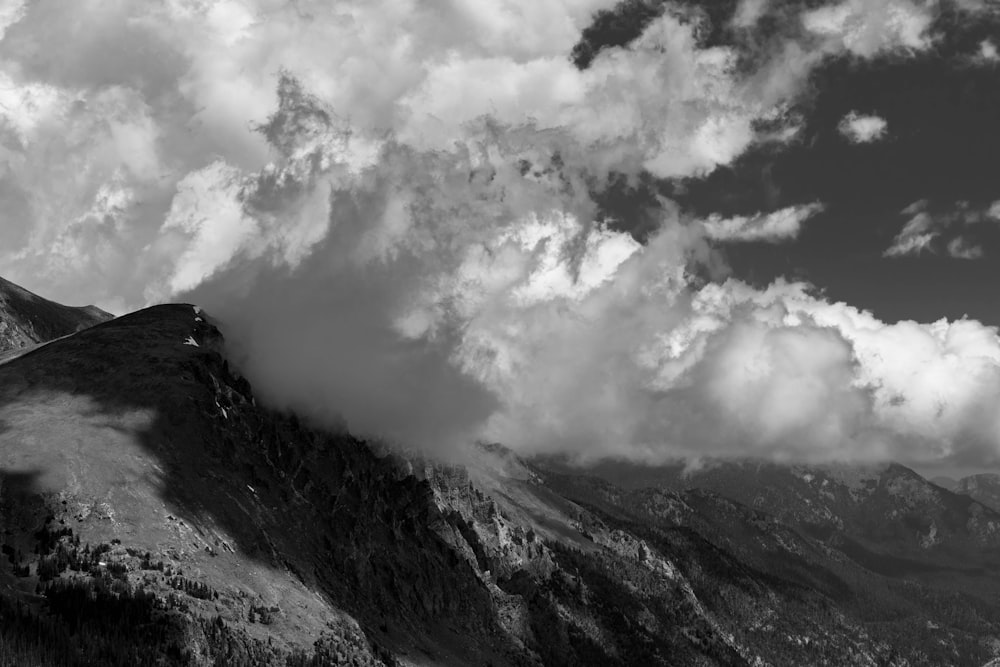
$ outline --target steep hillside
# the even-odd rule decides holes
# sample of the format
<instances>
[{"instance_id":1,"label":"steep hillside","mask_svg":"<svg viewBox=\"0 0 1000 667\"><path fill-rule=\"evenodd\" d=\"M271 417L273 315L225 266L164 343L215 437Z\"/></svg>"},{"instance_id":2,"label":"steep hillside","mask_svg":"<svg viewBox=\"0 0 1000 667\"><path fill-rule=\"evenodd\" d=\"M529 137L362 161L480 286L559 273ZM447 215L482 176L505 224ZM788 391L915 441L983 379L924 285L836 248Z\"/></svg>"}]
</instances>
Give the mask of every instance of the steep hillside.
<instances>
[{"instance_id":1,"label":"steep hillside","mask_svg":"<svg viewBox=\"0 0 1000 667\"><path fill-rule=\"evenodd\" d=\"M19 351L37 344L58 338L111 319L111 315L93 306L79 307L67 307L42 298L0 277L0 362Z\"/></svg>"}]
</instances>

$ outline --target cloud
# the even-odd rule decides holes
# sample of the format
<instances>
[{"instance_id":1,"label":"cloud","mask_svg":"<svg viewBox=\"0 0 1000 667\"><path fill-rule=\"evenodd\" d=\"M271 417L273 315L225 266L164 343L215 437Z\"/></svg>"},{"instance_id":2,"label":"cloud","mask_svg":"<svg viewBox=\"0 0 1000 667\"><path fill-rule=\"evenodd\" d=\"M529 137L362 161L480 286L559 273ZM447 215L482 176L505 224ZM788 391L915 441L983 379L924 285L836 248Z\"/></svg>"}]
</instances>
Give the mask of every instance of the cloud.
<instances>
[{"instance_id":1,"label":"cloud","mask_svg":"<svg viewBox=\"0 0 1000 667\"><path fill-rule=\"evenodd\" d=\"M733 15L732 23L735 27L744 29L754 27L759 19L766 13L770 0L740 0Z\"/></svg>"},{"instance_id":2,"label":"cloud","mask_svg":"<svg viewBox=\"0 0 1000 667\"><path fill-rule=\"evenodd\" d=\"M984 39L979 46L979 51L976 59L982 62L993 63L1000 61L1000 53L998 53L997 45L988 39Z\"/></svg>"},{"instance_id":3,"label":"cloud","mask_svg":"<svg viewBox=\"0 0 1000 667\"><path fill-rule=\"evenodd\" d=\"M940 232L935 229L939 223L927 212L922 209L924 202L917 202L921 209L913 210L913 204L902 212L914 215L904 225L902 229L893 240L892 245L882 254L887 257L899 257L909 255L918 255L925 251L930 250L932 242L939 236Z\"/></svg>"},{"instance_id":4,"label":"cloud","mask_svg":"<svg viewBox=\"0 0 1000 667\"><path fill-rule=\"evenodd\" d=\"M887 257L898 257L921 254L925 251L936 252L936 241L944 235L952 236L944 246L944 251L951 257L959 259L980 259L984 254L983 247L966 236L980 229L984 223L1000 221L1000 201L986 206L975 206L963 201L954 203L949 209L931 213L929 200L919 200L902 209L902 214L911 216L883 255Z\"/></svg>"},{"instance_id":5,"label":"cloud","mask_svg":"<svg viewBox=\"0 0 1000 667\"><path fill-rule=\"evenodd\" d=\"M792 206L768 213L760 213L750 216L740 216L724 218L716 214L709 217L704 223L707 235L711 240L733 242L750 242L754 241L774 243L796 238L804 222L824 209L819 202L805 205Z\"/></svg>"},{"instance_id":6,"label":"cloud","mask_svg":"<svg viewBox=\"0 0 1000 667\"><path fill-rule=\"evenodd\" d=\"M502 129L532 127L548 150L576 151L595 187L610 170L633 175L644 169L660 177L698 177L732 161L758 139L753 124L796 93L782 68L766 66L749 85L737 68L737 53L729 47L701 48L696 26L673 14L658 17L629 48L605 49L585 72L573 67L567 56L595 11L615 4L608 0L480 3L458 2L442 7L384 2L296 3L171 0L165 3L78 3L70 10L46 2L15 6L1 17L7 26L0 48L0 113L5 209L23 211L25 222L0 245L0 272L59 298L140 305L147 297L186 283L175 263L201 261L202 267L184 269L193 280L225 262L226 251L192 252L180 243L206 244L209 232L195 232L195 222L161 224L181 214L172 199L191 199L193 182L205 169L251 175L265 168L277 150L254 128L275 110L275 83L284 71L351 126L352 146L371 154L387 135L418 151L452 151L489 130L484 118ZM82 215L95 206L99 191L113 185L131 191L130 203L115 214L117 222ZM75 245L91 280L74 280L48 248ZM197 191L220 200L222 183ZM137 267L135 248L149 248L149 255Z\"/></svg>"},{"instance_id":7,"label":"cloud","mask_svg":"<svg viewBox=\"0 0 1000 667\"><path fill-rule=\"evenodd\" d=\"M885 323L847 305L826 302L805 285L780 281L762 290L737 281L705 282L723 272L717 242L793 239L819 203L728 219L688 220L667 199L656 200L657 228L643 244L603 223L593 197L613 171L625 178L695 179L731 164L758 142L791 139L773 124L801 125L788 116L815 65L836 54L868 58L927 48L926 7L906 2L849 2L812 12L748 62L736 47L706 45L699 25L681 12L665 12L627 46L602 49L584 71L568 58L594 12L614 4L604 0L554 0L444 3L170 0L159 3L30 3L0 16L6 24L0 47L0 205L27 221L1 230L0 273L58 299L130 308L165 299L194 300L220 319L235 358L268 403L296 408L310 419L438 451L450 451L476 438L500 440L524 453L553 452L659 460L679 455L752 455L802 459L994 460L999 447L993 407L998 397L996 331L975 322ZM738 19L751 31L765 4L747 2Z\"/></svg>"},{"instance_id":8,"label":"cloud","mask_svg":"<svg viewBox=\"0 0 1000 667\"><path fill-rule=\"evenodd\" d=\"M932 3L917 3L906 0L846 0L839 4L823 6L803 13L802 22L806 30L824 40L827 48L833 50L845 50L855 56L870 58L881 53L904 51L918 52L928 49L932 43L929 31L934 19Z\"/></svg>"},{"instance_id":9,"label":"cloud","mask_svg":"<svg viewBox=\"0 0 1000 667\"><path fill-rule=\"evenodd\" d=\"M875 115L861 115L853 110L843 117L838 126L838 131L852 143L871 143L883 139L887 131L887 120Z\"/></svg>"},{"instance_id":10,"label":"cloud","mask_svg":"<svg viewBox=\"0 0 1000 667\"><path fill-rule=\"evenodd\" d=\"M949 256L959 259L978 259L982 257L984 253L982 246L972 244L966 239L962 237L956 237L949 242L947 248Z\"/></svg>"}]
</instances>

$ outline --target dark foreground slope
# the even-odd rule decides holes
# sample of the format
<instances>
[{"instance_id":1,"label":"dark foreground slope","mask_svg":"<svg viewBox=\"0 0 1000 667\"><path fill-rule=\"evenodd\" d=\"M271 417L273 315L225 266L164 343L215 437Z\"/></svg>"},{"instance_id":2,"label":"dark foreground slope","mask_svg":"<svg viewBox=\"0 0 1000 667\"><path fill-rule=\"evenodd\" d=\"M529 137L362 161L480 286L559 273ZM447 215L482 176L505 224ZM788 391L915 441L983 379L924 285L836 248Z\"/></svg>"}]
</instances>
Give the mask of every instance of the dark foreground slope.
<instances>
[{"instance_id":1,"label":"dark foreground slope","mask_svg":"<svg viewBox=\"0 0 1000 667\"><path fill-rule=\"evenodd\" d=\"M13 352L29 348L37 344L58 338L111 319L111 315L93 306L79 307L68 307L42 298L0 277L0 362Z\"/></svg>"},{"instance_id":2,"label":"dark foreground slope","mask_svg":"<svg viewBox=\"0 0 1000 667\"><path fill-rule=\"evenodd\" d=\"M901 580L871 570L834 547L769 515L704 492L627 491L587 477L541 473L500 447L483 447L461 468L375 455L366 444L346 434L329 434L257 405L250 386L223 361L221 333L196 308L178 305L152 308L70 335L0 366L0 664L33 665L433 665L983 665L1000 635L995 605L983 596Z\"/></svg>"}]
</instances>

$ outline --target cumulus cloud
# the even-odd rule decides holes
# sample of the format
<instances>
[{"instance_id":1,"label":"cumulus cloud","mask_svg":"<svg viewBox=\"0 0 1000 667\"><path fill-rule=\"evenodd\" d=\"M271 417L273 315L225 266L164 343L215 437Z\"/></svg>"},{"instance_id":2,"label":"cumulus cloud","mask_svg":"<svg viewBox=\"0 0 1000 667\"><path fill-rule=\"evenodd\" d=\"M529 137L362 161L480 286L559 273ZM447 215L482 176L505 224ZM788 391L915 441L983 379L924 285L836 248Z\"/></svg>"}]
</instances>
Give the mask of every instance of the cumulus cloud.
<instances>
[{"instance_id":1,"label":"cumulus cloud","mask_svg":"<svg viewBox=\"0 0 1000 667\"><path fill-rule=\"evenodd\" d=\"M838 131L852 143L870 143L880 140L886 136L888 124L886 120L876 115L864 115L851 111L843 117L838 126Z\"/></svg>"},{"instance_id":2,"label":"cumulus cloud","mask_svg":"<svg viewBox=\"0 0 1000 667\"><path fill-rule=\"evenodd\" d=\"M802 224L807 220L823 210L822 204L812 203L806 205L792 206L768 213L760 213L750 216L739 216L724 218L718 215L712 215L704 223L708 237L713 240L735 242L769 242L774 243L796 238L800 232Z\"/></svg>"},{"instance_id":3,"label":"cumulus cloud","mask_svg":"<svg viewBox=\"0 0 1000 667\"><path fill-rule=\"evenodd\" d=\"M0 13L5 29L0 45L0 202L27 222L3 231L0 272L56 298L132 307L168 298L194 300L220 319L236 360L266 400L316 420L443 451L478 438L499 440L525 453L552 452L658 460L679 455L754 455L801 459L995 460L999 446L993 407L999 394L997 332L976 322L885 323L847 305L828 303L803 285L779 281L763 291L737 281L706 283L702 277L720 264L716 243L793 239L819 203L749 216L692 220L668 200L657 201L658 227L643 244L599 220L593 197L613 171L623 177L698 178L732 162L758 141L774 141L776 132L759 130L792 107L812 66L833 53L868 57L927 48L926 7L903 1L847 2L803 15L807 38L790 37L747 67L734 47L704 45L698 27L682 12L664 12L630 46L603 49L582 72L567 57L594 11L611 6L610 0L458 1L450 3L170 0L160 3L31 3ZM736 20L750 30L766 3L744 2Z\"/></svg>"},{"instance_id":4,"label":"cumulus cloud","mask_svg":"<svg viewBox=\"0 0 1000 667\"><path fill-rule=\"evenodd\" d=\"M4 206L22 212L19 234L11 233L0 252L0 272L74 303L97 294L102 303L140 304L148 296L185 283L173 261L177 254L203 266L184 274L194 280L248 242L250 220L236 233L235 212L227 215L229 233L201 230L203 223L178 221L185 214L172 199L191 199L197 180L230 173L229 182L213 188L238 187L235 175L259 172L274 158L274 147L252 127L273 112L275 82L283 70L337 113L351 129L352 147L370 154L387 135L416 150L453 150L489 131L480 120L486 116L499 128L531 126L553 150L577 151L596 187L609 170L632 175L643 169L661 177L698 177L732 161L757 139L754 122L796 93L783 67L767 65L750 80L738 72L733 48L699 46L696 26L674 13L655 20L629 48L605 49L585 72L573 67L567 55L596 10L615 4L609 0L480 3L458 2L441 8L392 2L293 3L171 0L165 3L77 3L70 9L47 3L15 4L1 16L6 28L0 47L0 103ZM115 212L113 224L104 217L80 218L97 204L100 191L113 186L130 192L130 204ZM84 250L69 273L50 247L80 246L86 240L102 248L99 262ZM198 253L181 246L213 241L231 246ZM85 284L69 277L82 267L94 278ZM137 246L150 249L140 269L134 259ZM326 143L330 137L312 136L308 141Z\"/></svg>"},{"instance_id":5,"label":"cumulus cloud","mask_svg":"<svg viewBox=\"0 0 1000 667\"><path fill-rule=\"evenodd\" d=\"M845 0L839 4L827 5L807 11L801 16L805 29L825 41L826 49L843 50L860 57L871 57L880 53L898 51L921 51L931 47L932 41L929 31L934 19L934 3L905 0Z\"/></svg>"}]
</instances>

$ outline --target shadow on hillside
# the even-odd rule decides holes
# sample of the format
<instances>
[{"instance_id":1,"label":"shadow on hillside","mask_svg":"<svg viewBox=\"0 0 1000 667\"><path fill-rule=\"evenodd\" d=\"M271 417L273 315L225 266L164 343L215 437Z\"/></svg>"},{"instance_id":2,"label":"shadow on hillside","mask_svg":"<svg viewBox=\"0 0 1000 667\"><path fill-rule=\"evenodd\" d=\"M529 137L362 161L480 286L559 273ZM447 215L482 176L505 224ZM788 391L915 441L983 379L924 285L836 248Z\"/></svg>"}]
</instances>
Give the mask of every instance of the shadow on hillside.
<instances>
[{"instance_id":1,"label":"shadow on hillside","mask_svg":"<svg viewBox=\"0 0 1000 667\"><path fill-rule=\"evenodd\" d=\"M0 467L0 534L10 529L15 518L11 513L36 503L40 505L42 501L42 492L38 480L41 472L37 470L18 471ZM0 435L3 431L2 424L0 424Z\"/></svg>"},{"instance_id":2,"label":"shadow on hillside","mask_svg":"<svg viewBox=\"0 0 1000 667\"><path fill-rule=\"evenodd\" d=\"M59 448L86 457L87 447L102 448L108 467L96 471L115 498L141 495L143 488L152 488L150 507L162 505L183 525L195 527L185 545L194 561L227 573L237 585L243 575L237 561L244 556L271 568L275 585L288 571L360 620L373 645L410 646L494 659L508 650L497 638L491 597L470 568L431 527L440 523L428 484L401 475L389 461L376 458L364 444L345 434L335 435L303 427L295 417L272 413L254 406L249 384L232 374L217 350L223 344L217 330L186 305L167 305L133 313L47 345L0 366L0 416L36 408L19 404L34 396L50 401L55 415L68 400L87 407L67 416L81 426L57 431L66 443L46 441L52 466L67 466ZM31 446L11 427L0 428L0 467L9 468ZM116 442L133 442L132 451L108 451ZM143 539L145 526L120 539ZM38 488L17 477L19 486L38 494ZM164 520L150 508L149 524ZM199 346L184 343L192 336Z\"/></svg>"}]
</instances>

